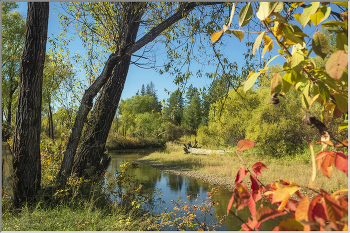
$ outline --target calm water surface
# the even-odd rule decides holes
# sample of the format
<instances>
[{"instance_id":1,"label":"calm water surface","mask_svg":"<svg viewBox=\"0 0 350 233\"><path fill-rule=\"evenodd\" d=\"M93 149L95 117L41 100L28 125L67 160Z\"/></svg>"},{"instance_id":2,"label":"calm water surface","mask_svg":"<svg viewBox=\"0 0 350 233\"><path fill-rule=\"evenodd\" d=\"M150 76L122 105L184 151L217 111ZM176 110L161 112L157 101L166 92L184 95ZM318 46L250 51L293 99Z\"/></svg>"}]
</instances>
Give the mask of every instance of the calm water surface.
<instances>
[{"instance_id":1,"label":"calm water surface","mask_svg":"<svg viewBox=\"0 0 350 233\"><path fill-rule=\"evenodd\" d=\"M202 181L187 177L163 172L144 164L139 163L139 168L134 168L130 167L128 171L128 175L133 175L143 186L142 188L153 190L161 189L162 194L161 199L164 201L155 212L159 213L163 212L166 207L172 212L174 207L170 200L176 200L180 197L182 201L187 201L187 204L193 204L200 206L202 202L196 201L197 193L203 201L209 196L207 194L214 186ZM157 150L153 149L148 149L144 150L136 150L110 151L109 154L112 158L110 167L108 169L109 172L116 171L123 162L124 161L131 162L135 160L148 155ZM208 223L214 223L219 221L220 217L226 215L226 208L233 192L223 188L219 188L218 193L220 195L215 195L212 199L219 203L211 209L211 215L207 216L206 221ZM231 215L229 215L220 227L215 228L216 231L236 231L241 229L241 225L242 223ZM250 214L247 207L238 213L243 220L246 220ZM269 220L263 223L264 230L272 230L274 226L270 225L274 223ZM190 200L186 197L190 195ZM195 214L199 217L199 212Z\"/></svg>"}]
</instances>

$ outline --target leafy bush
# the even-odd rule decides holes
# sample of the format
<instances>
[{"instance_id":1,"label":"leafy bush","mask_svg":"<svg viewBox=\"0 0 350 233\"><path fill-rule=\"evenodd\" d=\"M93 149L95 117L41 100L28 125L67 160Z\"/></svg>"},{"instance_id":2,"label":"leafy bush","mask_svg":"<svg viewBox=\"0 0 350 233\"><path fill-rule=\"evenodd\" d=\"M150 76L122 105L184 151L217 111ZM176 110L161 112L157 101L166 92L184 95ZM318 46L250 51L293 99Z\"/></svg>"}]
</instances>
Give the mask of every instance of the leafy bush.
<instances>
[{"instance_id":1,"label":"leafy bush","mask_svg":"<svg viewBox=\"0 0 350 233\"><path fill-rule=\"evenodd\" d=\"M242 230L258 230L262 227L262 223L271 218L275 218L279 216L289 214L291 217L280 222L276 220L277 224L274 230L286 230L290 231L301 230L340 230L347 231L348 227L347 223L348 219L348 195L342 193L348 193L348 189L337 190L331 193L319 188L315 182L316 174L316 159L319 172L321 170L324 175L330 178L333 169L332 164L334 163L336 168L345 173L348 177L348 156L340 151L335 151L337 147L348 146L347 141L342 141L343 145L340 144L333 148L333 152L327 151L323 151L317 154L315 159L311 141L310 143L312 162L312 174L310 178L308 187L303 187L293 182L282 180L266 185L259 181L256 175L261 176L261 169L268 169L263 163L259 162L255 163L252 167L254 173L251 172L239 153L254 146L254 142L249 140L244 139L238 142L237 149L237 153L243 164L236 177L234 191L227 207L227 215L232 214L243 223ZM248 205L251 215L246 224L237 214L237 210L244 209ZM249 171L251 185L250 189L242 182ZM278 208L276 209L264 206L263 205L266 201L277 204ZM309 194L303 195L299 192L303 189L307 189ZM236 214L231 210L232 206L236 209ZM260 206L258 209L256 203L260 201Z\"/></svg>"}]
</instances>

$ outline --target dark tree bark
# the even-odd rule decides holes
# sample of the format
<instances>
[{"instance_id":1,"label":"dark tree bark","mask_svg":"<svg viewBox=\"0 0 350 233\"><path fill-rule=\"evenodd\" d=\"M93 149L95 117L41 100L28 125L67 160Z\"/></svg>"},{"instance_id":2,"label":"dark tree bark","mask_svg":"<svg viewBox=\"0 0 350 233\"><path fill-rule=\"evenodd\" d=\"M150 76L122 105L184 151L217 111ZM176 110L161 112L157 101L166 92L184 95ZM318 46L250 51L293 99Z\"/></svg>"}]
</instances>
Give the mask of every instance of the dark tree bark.
<instances>
[{"instance_id":1,"label":"dark tree bark","mask_svg":"<svg viewBox=\"0 0 350 233\"><path fill-rule=\"evenodd\" d=\"M48 115L49 129L49 137L54 140L53 122L53 119L51 105L51 99L49 102L49 111Z\"/></svg>"},{"instance_id":2,"label":"dark tree bark","mask_svg":"<svg viewBox=\"0 0 350 233\"><path fill-rule=\"evenodd\" d=\"M73 172L80 177L82 176L89 177L93 175L99 176L108 166L110 161L110 157L104 153L106 140L116 112L118 105L124 86L130 65L131 57L128 55L114 67L112 75L104 86L96 102L89 121L92 123L87 125L83 138L83 142L78 151L74 159ZM126 34L120 38L118 42L126 45L121 50L125 49L128 46L132 46L135 42L143 12L134 10L134 5L141 5L138 3L128 3L124 5L124 9L126 12L122 22L119 23L119 27L122 27ZM89 168L89 174L84 171Z\"/></svg>"},{"instance_id":3,"label":"dark tree bark","mask_svg":"<svg viewBox=\"0 0 350 233\"><path fill-rule=\"evenodd\" d=\"M11 126L12 110L12 100L14 92L10 91L9 96L9 102L7 104L7 110L8 112L7 117L7 123L10 127Z\"/></svg>"},{"instance_id":4,"label":"dark tree bark","mask_svg":"<svg viewBox=\"0 0 350 233\"><path fill-rule=\"evenodd\" d=\"M82 177L80 176L90 177L90 175L95 175L99 176L102 172L106 170L110 161L110 157L104 153L107 137L115 115L122 92L127 75L130 63L130 55L129 58L125 59L115 67L113 76L108 81L103 88L101 93L96 101L95 105L90 118L91 125L87 125L86 129L83 135L83 141L74 159L73 171L77 176ZM89 174L83 172L90 167Z\"/></svg>"},{"instance_id":5,"label":"dark tree bark","mask_svg":"<svg viewBox=\"0 0 350 233\"><path fill-rule=\"evenodd\" d=\"M62 163L60 170L57 176L63 186L65 184L67 177L71 175L75 155L85 122L86 122L88 114L92 108L93 104L93 100L102 87L113 74L114 68L117 65L147 44L152 41L165 30L170 26L184 17L198 5L209 5L222 4L218 2L200 3L193 2L191 3L183 3L179 9L174 14L152 29L134 44L130 44L124 49L110 55L101 74L91 86L86 90L79 107L78 111L71 134L69 138L68 143Z\"/></svg>"},{"instance_id":6,"label":"dark tree bark","mask_svg":"<svg viewBox=\"0 0 350 233\"><path fill-rule=\"evenodd\" d=\"M35 201L36 192L40 189L41 175L40 146L41 112L43 71L46 49L48 24L49 10L49 3L39 2L29 2L28 6L26 26L25 43L20 63L19 88L19 94L16 118L16 123L13 150L14 155L13 164L15 173L14 192L14 204L17 206L27 201L29 203Z\"/></svg>"}]
</instances>

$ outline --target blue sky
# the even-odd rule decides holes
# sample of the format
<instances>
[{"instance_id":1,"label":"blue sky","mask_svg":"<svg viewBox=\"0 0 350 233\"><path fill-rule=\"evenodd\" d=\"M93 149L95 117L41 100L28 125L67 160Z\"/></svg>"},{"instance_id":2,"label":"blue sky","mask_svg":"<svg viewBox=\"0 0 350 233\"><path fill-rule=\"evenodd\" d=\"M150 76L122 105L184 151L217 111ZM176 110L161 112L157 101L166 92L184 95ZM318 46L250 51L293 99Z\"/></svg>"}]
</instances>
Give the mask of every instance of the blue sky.
<instances>
[{"instance_id":1,"label":"blue sky","mask_svg":"<svg viewBox=\"0 0 350 233\"><path fill-rule=\"evenodd\" d=\"M141 89L142 84L147 84L152 81L155 85L155 86L159 100L167 99L169 96L164 90L165 87L168 91L174 91L179 87L173 83L173 77L168 74L159 75L155 70L149 69L143 69L131 64L122 95L122 99L128 98L134 95L137 91ZM220 48L224 50L231 62L236 61L239 67L242 67L244 60L243 53L248 52L245 43L247 36L241 42L234 36L225 35L223 39L227 44L226 48ZM48 38L54 33L59 34L61 29L59 23L58 12L60 4L57 2L50 2L50 9L48 33ZM81 55L85 55L85 50L80 39L75 35L75 40L71 42L69 47L71 55L80 50ZM192 77L187 83L188 87L191 83L196 87L201 88L210 84L212 80L205 77L200 78ZM204 67L201 65L193 63L192 68L195 72L199 69L207 71L214 71L216 67ZM26 16L27 8L27 2L19 2L19 8L17 9L22 15ZM167 51L160 44L157 48L157 53L160 54L160 60L157 56L157 61L166 59L162 55ZM279 48L275 42L273 52L265 54L265 58L276 55ZM285 60L279 57L269 64L283 64ZM251 34L250 41L255 40L258 34ZM83 73L78 74L80 78L84 79ZM235 15L233 21L237 20L238 15ZM256 57L260 56L258 52L255 56ZM312 36L313 32L307 33ZM163 64L158 62L157 66ZM295 23L299 26L301 24ZM205 39L209 41L209 38ZM213 59L212 57L207 59ZM49 46L47 46L48 50Z\"/></svg>"}]
</instances>

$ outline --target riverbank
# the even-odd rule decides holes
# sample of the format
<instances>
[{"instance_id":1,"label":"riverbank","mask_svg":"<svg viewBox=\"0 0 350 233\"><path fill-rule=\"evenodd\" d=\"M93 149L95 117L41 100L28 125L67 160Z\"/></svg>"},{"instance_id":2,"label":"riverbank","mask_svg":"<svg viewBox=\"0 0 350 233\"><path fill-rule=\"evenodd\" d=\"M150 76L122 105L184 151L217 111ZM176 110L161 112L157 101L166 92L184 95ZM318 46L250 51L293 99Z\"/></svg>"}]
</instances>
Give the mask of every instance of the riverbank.
<instances>
[{"instance_id":1,"label":"riverbank","mask_svg":"<svg viewBox=\"0 0 350 233\"><path fill-rule=\"evenodd\" d=\"M184 154L181 146L173 143L167 143L167 148L162 152L156 152L135 161L149 165L162 171L179 175L191 177L211 184L216 185L232 190L234 186L236 175L242 165L242 163L235 153L228 153L224 155L218 155L214 154L208 155L202 155ZM310 176L312 171L310 162L288 161L282 159L262 158L249 154L241 154L251 171L251 166L257 162L263 162L268 168L261 171L262 175L256 177L265 185L276 181L283 180L292 181L302 186L307 187ZM348 184L346 175L334 168L331 180L322 174L322 172L317 172L316 182L319 187L325 190L330 191L338 189L347 188ZM250 189L250 181L248 176L243 181ZM304 193L308 191L306 189Z\"/></svg>"},{"instance_id":2,"label":"riverbank","mask_svg":"<svg viewBox=\"0 0 350 233\"><path fill-rule=\"evenodd\" d=\"M112 138L108 138L106 145L107 150L112 150L133 149L137 149L156 148L160 148L165 147L165 141L159 140L155 140L151 138L138 138L128 137L119 136Z\"/></svg>"}]
</instances>

